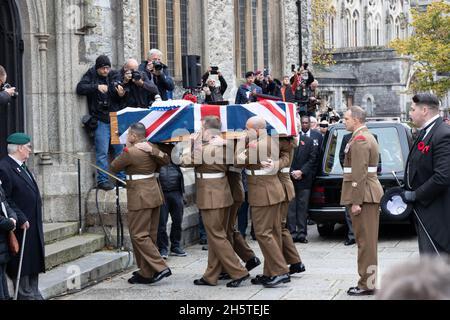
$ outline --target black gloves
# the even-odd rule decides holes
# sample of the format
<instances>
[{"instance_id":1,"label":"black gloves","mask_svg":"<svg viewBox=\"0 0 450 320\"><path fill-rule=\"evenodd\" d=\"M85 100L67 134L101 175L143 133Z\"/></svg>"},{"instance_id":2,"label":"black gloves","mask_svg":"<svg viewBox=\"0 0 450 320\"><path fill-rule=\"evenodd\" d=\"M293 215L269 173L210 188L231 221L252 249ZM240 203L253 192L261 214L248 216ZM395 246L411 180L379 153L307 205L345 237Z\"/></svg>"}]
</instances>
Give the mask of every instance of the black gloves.
<instances>
[{"instance_id":1,"label":"black gloves","mask_svg":"<svg viewBox=\"0 0 450 320\"><path fill-rule=\"evenodd\" d=\"M416 200L416 192L414 191L409 191L405 190L401 195L402 198L405 203L414 203Z\"/></svg>"}]
</instances>

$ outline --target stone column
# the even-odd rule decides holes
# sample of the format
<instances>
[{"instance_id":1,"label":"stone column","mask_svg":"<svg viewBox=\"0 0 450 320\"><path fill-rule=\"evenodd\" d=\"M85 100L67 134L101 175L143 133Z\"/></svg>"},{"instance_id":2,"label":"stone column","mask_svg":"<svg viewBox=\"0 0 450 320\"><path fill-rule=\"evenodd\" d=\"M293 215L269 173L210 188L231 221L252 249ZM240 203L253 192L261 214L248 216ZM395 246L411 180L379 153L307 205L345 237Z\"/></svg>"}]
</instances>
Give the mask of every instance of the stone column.
<instances>
[{"instance_id":1,"label":"stone column","mask_svg":"<svg viewBox=\"0 0 450 320\"><path fill-rule=\"evenodd\" d=\"M140 9L139 0L122 0L122 12L123 22L122 20L123 28L123 44L124 48L123 55L123 61L130 58L135 58L140 62L141 54L141 40Z\"/></svg>"},{"instance_id":2,"label":"stone column","mask_svg":"<svg viewBox=\"0 0 450 320\"><path fill-rule=\"evenodd\" d=\"M211 65L218 66L230 86L225 95L224 99L233 99L238 87L237 78L235 71L236 60L235 47L235 27L234 4L234 0L208 0L205 9L206 13L205 40L205 56L206 54L205 64L209 66Z\"/></svg>"}]
</instances>

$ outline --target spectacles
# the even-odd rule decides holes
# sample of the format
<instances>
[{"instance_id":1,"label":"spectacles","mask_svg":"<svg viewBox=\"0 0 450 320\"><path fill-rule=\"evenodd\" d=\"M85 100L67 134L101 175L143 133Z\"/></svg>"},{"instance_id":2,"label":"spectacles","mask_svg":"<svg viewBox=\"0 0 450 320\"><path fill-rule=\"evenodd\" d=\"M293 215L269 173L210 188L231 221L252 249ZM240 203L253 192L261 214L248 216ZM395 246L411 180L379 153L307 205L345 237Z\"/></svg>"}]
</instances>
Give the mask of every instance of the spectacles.
<instances>
[{"instance_id":1,"label":"spectacles","mask_svg":"<svg viewBox=\"0 0 450 320\"><path fill-rule=\"evenodd\" d=\"M328 128L329 126L330 125L321 124L320 127L323 128Z\"/></svg>"}]
</instances>

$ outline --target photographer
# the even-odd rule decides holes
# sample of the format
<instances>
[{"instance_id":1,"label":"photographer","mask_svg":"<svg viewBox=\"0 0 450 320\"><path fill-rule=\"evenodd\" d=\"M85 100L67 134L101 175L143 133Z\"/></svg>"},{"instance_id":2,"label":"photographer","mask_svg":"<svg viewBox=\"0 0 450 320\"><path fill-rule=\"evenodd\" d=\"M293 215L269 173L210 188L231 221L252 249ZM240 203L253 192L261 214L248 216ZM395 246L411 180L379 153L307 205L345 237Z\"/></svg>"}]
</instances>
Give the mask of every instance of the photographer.
<instances>
[{"instance_id":1,"label":"photographer","mask_svg":"<svg viewBox=\"0 0 450 320\"><path fill-rule=\"evenodd\" d=\"M12 97L16 97L17 95L16 89L15 87L11 87L10 85L6 83L7 79L7 75L6 71L3 66L0 65L0 108L1 108L8 105Z\"/></svg>"},{"instance_id":2,"label":"photographer","mask_svg":"<svg viewBox=\"0 0 450 320\"><path fill-rule=\"evenodd\" d=\"M152 79L154 83L157 87L162 100L166 101L172 98L172 91L176 88L173 80L170 76L168 70L168 66L162 63L162 57L163 55L161 51L157 49L153 49L149 51L149 52L147 61L143 62L139 67L139 71L146 73L149 79Z\"/></svg>"},{"instance_id":3,"label":"photographer","mask_svg":"<svg viewBox=\"0 0 450 320\"><path fill-rule=\"evenodd\" d=\"M222 101L224 100L223 96L227 89L228 85L226 81L220 71L218 67L210 67L203 77L203 90L205 94L205 103L207 104ZM218 79L220 83L220 87L216 87L216 81L209 76L211 75L218 75Z\"/></svg>"},{"instance_id":4,"label":"photographer","mask_svg":"<svg viewBox=\"0 0 450 320\"><path fill-rule=\"evenodd\" d=\"M313 96L313 92L311 89L311 85L315 80L313 75L309 69L309 65L305 63L299 71L294 76L292 80L295 91L295 100L299 107L299 112L301 116L306 115L312 115L311 108L311 102L309 98ZM314 103L314 107L316 106Z\"/></svg>"},{"instance_id":5,"label":"photographer","mask_svg":"<svg viewBox=\"0 0 450 320\"><path fill-rule=\"evenodd\" d=\"M155 100L156 96L160 94L157 87L151 79L147 76L146 72L138 71L139 65L135 59L129 59L118 75L114 80L114 85L118 96L121 100L121 104L123 107L142 108L147 109Z\"/></svg>"},{"instance_id":6,"label":"photographer","mask_svg":"<svg viewBox=\"0 0 450 320\"><path fill-rule=\"evenodd\" d=\"M86 120L86 125L88 129L93 131L93 136L95 137L96 159L97 166L105 170L109 169L108 160L108 153L111 139L110 118L110 112L115 112L120 110L119 100L115 99L113 82L116 72L111 71L111 64L110 59L106 56L102 55L97 58L95 66L90 69L83 77L77 86L76 90L78 95L87 96L90 119ZM103 172L98 171L97 178L97 184L98 188L108 191L114 189L114 185ZM114 152L114 156L118 156L123 150L123 146L113 146ZM124 179L124 173L118 175L119 178Z\"/></svg>"}]
</instances>

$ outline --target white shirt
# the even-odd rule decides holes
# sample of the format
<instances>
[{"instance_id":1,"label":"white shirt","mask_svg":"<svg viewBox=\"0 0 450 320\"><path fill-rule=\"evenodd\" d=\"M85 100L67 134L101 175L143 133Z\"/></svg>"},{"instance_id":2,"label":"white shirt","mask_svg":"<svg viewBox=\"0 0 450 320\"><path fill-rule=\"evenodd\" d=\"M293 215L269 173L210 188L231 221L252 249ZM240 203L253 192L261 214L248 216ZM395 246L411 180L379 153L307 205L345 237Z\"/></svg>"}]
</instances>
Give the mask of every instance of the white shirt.
<instances>
[{"instance_id":1,"label":"white shirt","mask_svg":"<svg viewBox=\"0 0 450 320\"><path fill-rule=\"evenodd\" d=\"M425 125L420 129L423 129L430 125L432 123L436 121L440 116L439 114L437 115L425 123ZM425 138L433 128L435 124L434 124L430 126L427 130L425 135L423 139L425 139Z\"/></svg>"},{"instance_id":2,"label":"white shirt","mask_svg":"<svg viewBox=\"0 0 450 320\"><path fill-rule=\"evenodd\" d=\"M308 130L305 134L302 130L301 134L303 135L307 135L305 136L310 137L311 133L311 130Z\"/></svg>"}]
</instances>

